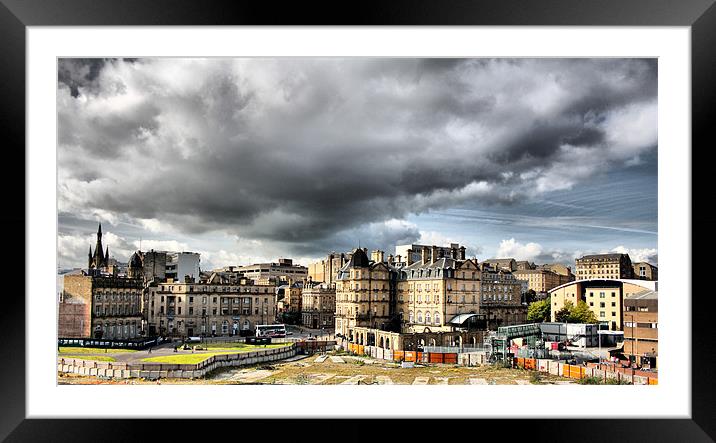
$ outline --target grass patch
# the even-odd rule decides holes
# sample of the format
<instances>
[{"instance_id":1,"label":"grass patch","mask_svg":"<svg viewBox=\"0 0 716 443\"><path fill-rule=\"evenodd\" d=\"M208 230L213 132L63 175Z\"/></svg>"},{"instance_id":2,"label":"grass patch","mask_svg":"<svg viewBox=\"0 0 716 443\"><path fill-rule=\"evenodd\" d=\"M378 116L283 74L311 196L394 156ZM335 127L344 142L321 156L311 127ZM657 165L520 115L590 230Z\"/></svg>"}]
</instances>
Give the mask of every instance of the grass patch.
<instances>
[{"instance_id":1,"label":"grass patch","mask_svg":"<svg viewBox=\"0 0 716 443\"><path fill-rule=\"evenodd\" d=\"M287 343L275 343L264 345L248 345L244 343L212 343L205 346L210 350L225 350L236 351L249 352L262 349L277 348L288 346L291 344Z\"/></svg>"},{"instance_id":2,"label":"grass patch","mask_svg":"<svg viewBox=\"0 0 716 443\"><path fill-rule=\"evenodd\" d=\"M79 359L96 361L111 362L117 361L114 357L108 356L85 355L87 354L83 355L62 355L62 358L68 359L72 358Z\"/></svg>"},{"instance_id":3,"label":"grass patch","mask_svg":"<svg viewBox=\"0 0 716 443\"><path fill-rule=\"evenodd\" d=\"M213 348L211 352L193 353L189 354L183 353L178 353L174 355L151 357L142 359L141 361L146 362L178 364L197 364L213 356L219 355L234 354L249 352L261 349L264 349L263 346L255 346L249 345L244 348L239 348L235 347L231 348ZM289 344L273 344L271 345L267 345L266 348L272 347L275 348L287 346Z\"/></svg>"},{"instance_id":4,"label":"grass patch","mask_svg":"<svg viewBox=\"0 0 716 443\"><path fill-rule=\"evenodd\" d=\"M137 352L136 350L126 349L108 349L102 348L80 347L59 347L59 355L66 354L78 355L81 354L106 354L128 353Z\"/></svg>"}]
</instances>

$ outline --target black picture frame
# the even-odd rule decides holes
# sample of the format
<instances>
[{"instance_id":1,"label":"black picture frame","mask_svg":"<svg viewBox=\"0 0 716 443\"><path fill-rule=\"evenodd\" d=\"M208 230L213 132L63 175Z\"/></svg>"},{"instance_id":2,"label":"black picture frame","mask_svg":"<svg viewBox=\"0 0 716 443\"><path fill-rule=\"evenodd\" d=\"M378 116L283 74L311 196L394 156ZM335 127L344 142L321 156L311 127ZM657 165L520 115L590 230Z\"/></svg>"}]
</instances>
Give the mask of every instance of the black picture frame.
<instances>
[{"instance_id":1,"label":"black picture frame","mask_svg":"<svg viewBox=\"0 0 716 443\"><path fill-rule=\"evenodd\" d=\"M19 244L7 245L3 255L6 289L0 311L3 338L0 345L1 364L0 437L9 441L142 441L159 428L163 440L183 438L187 428L158 420L42 420L25 418L25 330L26 303L13 286L21 281L18 268L22 267L25 279L38 278L37 274L53 270L34 268L25 262L19 232L24 232L26 238L33 234L26 230L25 195L18 190L23 177L9 179L8 168L22 175L25 167L25 79L26 71L25 34L27 26L252 25L395 25L608 26L691 26L692 74L692 238L704 239L692 252L692 266L681 270L693 275L692 271L709 263L703 255L710 250L709 235L698 236L716 224L716 218L709 214L709 173L698 169L707 167L708 138L716 118L716 8L713 0L607 0L586 2L573 0L447 1L401 0L346 3L321 1L276 3L246 1L142 0L0 0L0 51L4 66L0 71L0 126L3 130L3 159L6 166L5 210L0 218L3 232ZM692 419L515 419L474 423L445 423L434 427L397 420L389 427L404 430L403 438L426 438L432 427L443 438L474 438L484 430L495 429L507 439L523 437L530 441L677 441L690 442L713 441L716 437L716 407L712 395L716 388L713 377L708 375L714 367L711 321L715 298L705 290L703 277L686 285L692 293L670 294L692 304L692 325L684 325L684 349L692 349ZM342 420L332 420L319 425L324 435L348 440L373 438ZM227 429L226 423L203 420L199 426L205 440ZM272 429L272 423L258 419L257 429ZM279 434L268 432L267 437L289 435L292 423ZM306 427L291 419L299 430Z\"/></svg>"}]
</instances>

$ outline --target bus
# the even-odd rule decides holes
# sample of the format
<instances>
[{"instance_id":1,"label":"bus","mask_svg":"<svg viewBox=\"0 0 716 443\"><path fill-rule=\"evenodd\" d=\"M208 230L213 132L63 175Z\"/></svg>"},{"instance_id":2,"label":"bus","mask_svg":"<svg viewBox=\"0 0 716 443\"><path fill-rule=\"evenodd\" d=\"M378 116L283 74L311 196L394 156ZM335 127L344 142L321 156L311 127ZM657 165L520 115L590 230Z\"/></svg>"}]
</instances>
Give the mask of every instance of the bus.
<instances>
[{"instance_id":1,"label":"bus","mask_svg":"<svg viewBox=\"0 0 716 443\"><path fill-rule=\"evenodd\" d=\"M286 337L286 331L285 324L275 324L271 325L256 325L256 330L255 337L274 337L279 338Z\"/></svg>"}]
</instances>

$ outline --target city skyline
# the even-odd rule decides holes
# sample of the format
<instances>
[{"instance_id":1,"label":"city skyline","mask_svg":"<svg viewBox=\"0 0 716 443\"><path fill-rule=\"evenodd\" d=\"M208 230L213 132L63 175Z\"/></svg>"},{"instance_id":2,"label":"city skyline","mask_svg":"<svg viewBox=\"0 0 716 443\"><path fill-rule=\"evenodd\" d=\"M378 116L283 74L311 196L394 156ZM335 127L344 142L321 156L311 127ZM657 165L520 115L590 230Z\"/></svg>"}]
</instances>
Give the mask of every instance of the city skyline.
<instances>
[{"instance_id":1,"label":"city skyline","mask_svg":"<svg viewBox=\"0 0 716 443\"><path fill-rule=\"evenodd\" d=\"M333 251L344 252L359 245L391 251L397 243L466 244L469 255L484 259L502 257L571 264L580 254L627 251L634 261L657 262L657 196L656 59L296 59L169 59L115 60L60 59L58 77L58 253L61 267L83 267L99 221L112 256L124 262L137 248L199 251L203 269L289 258L304 264Z\"/></svg>"}]
</instances>

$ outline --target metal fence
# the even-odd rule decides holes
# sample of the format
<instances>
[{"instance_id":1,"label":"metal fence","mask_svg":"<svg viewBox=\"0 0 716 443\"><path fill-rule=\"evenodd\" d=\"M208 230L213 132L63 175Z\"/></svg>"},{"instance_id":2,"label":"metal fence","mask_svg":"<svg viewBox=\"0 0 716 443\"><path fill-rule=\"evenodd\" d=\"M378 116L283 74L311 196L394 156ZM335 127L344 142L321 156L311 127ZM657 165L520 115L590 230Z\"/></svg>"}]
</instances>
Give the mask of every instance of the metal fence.
<instances>
[{"instance_id":1,"label":"metal fence","mask_svg":"<svg viewBox=\"0 0 716 443\"><path fill-rule=\"evenodd\" d=\"M456 353L479 352L483 352L488 349L484 346L478 345L470 345L466 346L425 346L422 352L429 353Z\"/></svg>"}]
</instances>

